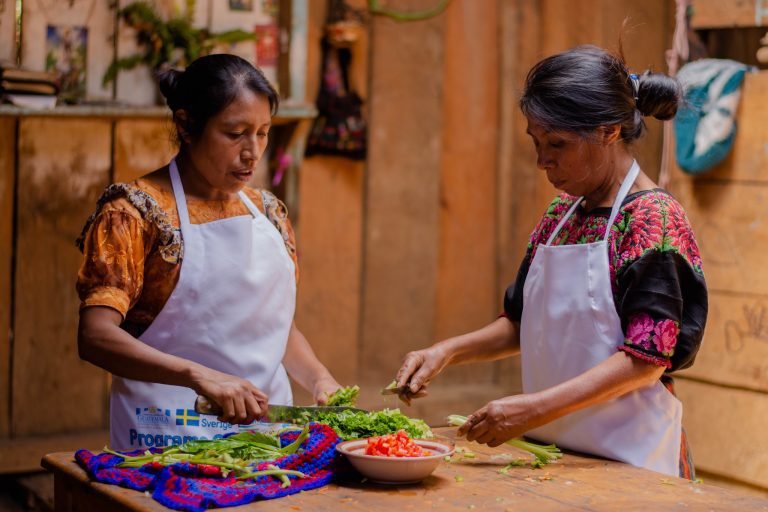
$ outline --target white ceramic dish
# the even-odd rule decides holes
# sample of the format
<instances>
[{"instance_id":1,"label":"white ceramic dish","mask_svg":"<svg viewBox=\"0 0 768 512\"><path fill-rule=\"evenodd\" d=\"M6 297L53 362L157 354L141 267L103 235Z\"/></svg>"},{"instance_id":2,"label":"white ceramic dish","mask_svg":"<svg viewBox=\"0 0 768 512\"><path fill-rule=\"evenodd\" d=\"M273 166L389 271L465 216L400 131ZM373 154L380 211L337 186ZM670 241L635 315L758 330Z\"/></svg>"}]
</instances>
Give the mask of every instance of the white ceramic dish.
<instances>
[{"instance_id":1,"label":"white ceramic dish","mask_svg":"<svg viewBox=\"0 0 768 512\"><path fill-rule=\"evenodd\" d=\"M394 457L365 455L367 439L345 441L338 444L336 449L345 456L356 470L371 481L379 483L392 484L409 484L419 482L431 474L445 457L452 455L454 451L454 447L440 442L431 440L416 439L412 440L425 450L429 451L432 455L416 457Z\"/></svg>"}]
</instances>

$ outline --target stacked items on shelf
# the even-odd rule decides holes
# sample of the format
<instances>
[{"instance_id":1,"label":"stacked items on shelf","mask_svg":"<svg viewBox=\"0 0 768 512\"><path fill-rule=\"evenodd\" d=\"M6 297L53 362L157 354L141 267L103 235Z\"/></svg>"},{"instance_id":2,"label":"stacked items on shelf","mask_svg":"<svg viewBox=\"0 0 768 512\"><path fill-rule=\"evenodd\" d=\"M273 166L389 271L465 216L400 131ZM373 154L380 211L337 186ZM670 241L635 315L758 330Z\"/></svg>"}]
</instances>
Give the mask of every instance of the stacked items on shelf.
<instances>
[{"instance_id":1,"label":"stacked items on shelf","mask_svg":"<svg viewBox=\"0 0 768 512\"><path fill-rule=\"evenodd\" d=\"M54 73L9 67L0 67L0 93L4 102L10 103L21 107L34 108L51 108L55 106L59 89L57 75Z\"/></svg>"}]
</instances>

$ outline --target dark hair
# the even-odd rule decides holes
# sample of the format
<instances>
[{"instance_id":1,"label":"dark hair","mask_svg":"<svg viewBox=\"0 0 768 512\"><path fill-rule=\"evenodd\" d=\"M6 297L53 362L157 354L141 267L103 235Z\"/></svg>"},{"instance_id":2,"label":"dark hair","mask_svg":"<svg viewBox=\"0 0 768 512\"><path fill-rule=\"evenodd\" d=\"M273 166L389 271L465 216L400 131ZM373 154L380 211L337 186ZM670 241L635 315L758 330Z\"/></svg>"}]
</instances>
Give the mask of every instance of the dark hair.
<instances>
[{"instance_id":1,"label":"dark hair","mask_svg":"<svg viewBox=\"0 0 768 512\"><path fill-rule=\"evenodd\" d=\"M529 71L520 103L520 108L525 115L552 130L576 132L584 135L601 126L621 125L621 138L628 143L639 138L646 131L643 116L652 116L661 120L668 120L675 116L682 97L682 90L678 81L666 75L646 71L637 77L639 87L637 91L623 57L594 46L587 45L576 47L543 59Z\"/></svg>"},{"instance_id":2,"label":"dark hair","mask_svg":"<svg viewBox=\"0 0 768 512\"><path fill-rule=\"evenodd\" d=\"M271 113L275 115L279 102L278 94L260 70L244 59L231 54L213 54L197 58L183 72L173 69L161 72L157 76L160 90L166 100L168 106L175 115L178 110L184 110L187 114L187 122L183 128L193 137L197 137L202 133L208 121L228 106L245 87L253 92L268 99Z\"/></svg>"}]
</instances>

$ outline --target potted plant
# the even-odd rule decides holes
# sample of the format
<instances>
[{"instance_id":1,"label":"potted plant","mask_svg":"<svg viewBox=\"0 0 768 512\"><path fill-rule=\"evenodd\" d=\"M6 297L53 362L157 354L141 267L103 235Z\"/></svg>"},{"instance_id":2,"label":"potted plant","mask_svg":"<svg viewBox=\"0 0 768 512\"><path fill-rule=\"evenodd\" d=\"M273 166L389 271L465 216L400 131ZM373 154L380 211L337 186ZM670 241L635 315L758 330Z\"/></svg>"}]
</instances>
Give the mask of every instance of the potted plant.
<instances>
[{"instance_id":1,"label":"potted plant","mask_svg":"<svg viewBox=\"0 0 768 512\"><path fill-rule=\"evenodd\" d=\"M138 53L113 60L102 79L104 85L114 81L120 71L132 69L142 64L148 66L154 72L170 68L182 69L198 57L211 53L217 45L230 44L255 39L255 34L238 29L216 33L212 33L203 28L197 28L192 25L192 14L194 10L195 0L187 0L185 12L164 21L155 10L152 4L146 1L138 1L119 10L118 17L127 25L135 29L137 41L142 50Z\"/></svg>"}]
</instances>

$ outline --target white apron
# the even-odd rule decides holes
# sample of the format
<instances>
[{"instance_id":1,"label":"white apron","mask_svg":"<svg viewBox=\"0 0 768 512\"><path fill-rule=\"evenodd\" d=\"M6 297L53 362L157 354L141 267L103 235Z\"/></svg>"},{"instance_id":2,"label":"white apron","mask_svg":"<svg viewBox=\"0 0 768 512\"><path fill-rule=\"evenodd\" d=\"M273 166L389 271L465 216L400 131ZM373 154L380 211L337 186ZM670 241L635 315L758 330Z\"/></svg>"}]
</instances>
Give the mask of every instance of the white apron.
<instances>
[{"instance_id":1,"label":"white apron","mask_svg":"<svg viewBox=\"0 0 768 512\"><path fill-rule=\"evenodd\" d=\"M557 385L581 374L612 356L623 343L624 336L614 302L610 279L608 241L610 229L629 190L640 171L636 161L623 181L614 203L603 240L587 244L551 246L559 231L581 202L581 197L562 219L546 243L537 248L524 285L524 304L521 323L521 344L523 392L532 393ZM530 431L526 435L545 442L553 442L562 447L621 461L674 476L679 476L682 407L680 403L659 381L652 385L608 402L581 410Z\"/></svg>"},{"instance_id":2,"label":"white apron","mask_svg":"<svg viewBox=\"0 0 768 512\"><path fill-rule=\"evenodd\" d=\"M176 164L174 159L170 164L170 175L180 221L183 244L183 259L177 284L162 310L139 339L158 350L193 361L222 372L243 377L268 394L270 403L292 404L292 395L289 381L282 362L294 314L296 287L293 262L278 231L242 191L237 194L250 211L249 215L233 217L202 224L190 224L186 200ZM210 416L201 416L194 412L195 392L188 388L114 377L111 392L110 443L112 448L124 450L178 444L193 438L212 439L239 428Z\"/></svg>"}]
</instances>

